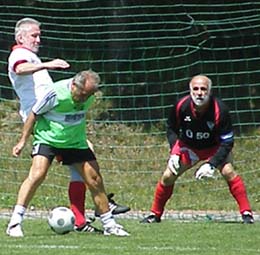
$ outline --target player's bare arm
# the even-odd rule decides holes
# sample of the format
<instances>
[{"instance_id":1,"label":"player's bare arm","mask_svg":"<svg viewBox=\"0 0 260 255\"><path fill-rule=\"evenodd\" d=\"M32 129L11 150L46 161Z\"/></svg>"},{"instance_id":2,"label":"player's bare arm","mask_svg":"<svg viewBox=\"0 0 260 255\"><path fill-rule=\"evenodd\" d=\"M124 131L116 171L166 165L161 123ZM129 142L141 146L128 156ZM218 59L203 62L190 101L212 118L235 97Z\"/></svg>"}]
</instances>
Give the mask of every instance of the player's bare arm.
<instances>
[{"instance_id":1,"label":"player's bare arm","mask_svg":"<svg viewBox=\"0 0 260 255\"><path fill-rule=\"evenodd\" d=\"M70 67L70 64L64 60L60 59L54 59L54 60L42 63L37 64L31 63L28 62L17 65L15 71L17 75L24 75L31 74L38 71L45 69L66 69Z\"/></svg>"},{"instance_id":2,"label":"player's bare arm","mask_svg":"<svg viewBox=\"0 0 260 255\"><path fill-rule=\"evenodd\" d=\"M32 132L34 124L35 124L36 119L36 115L32 112L31 112L28 117L25 123L24 124L21 137L19 141L13 148L12 152L13 156L18 157L22 151L28 139Z\"/></svg>"}]
</instances>

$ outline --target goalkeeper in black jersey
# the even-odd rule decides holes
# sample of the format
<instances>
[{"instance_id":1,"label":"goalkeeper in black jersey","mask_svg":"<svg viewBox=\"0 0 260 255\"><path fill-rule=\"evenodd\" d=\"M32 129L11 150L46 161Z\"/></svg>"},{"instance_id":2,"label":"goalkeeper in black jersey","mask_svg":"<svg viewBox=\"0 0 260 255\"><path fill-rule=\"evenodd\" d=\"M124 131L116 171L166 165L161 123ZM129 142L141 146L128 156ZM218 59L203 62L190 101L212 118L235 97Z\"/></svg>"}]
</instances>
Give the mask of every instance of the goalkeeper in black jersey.
<instances>
[{"instance_id":1,"label":"goalkeeper in black jersey","mask_svg":"<svg viewBox=\"0 0 260 255\"><path fill-rule=\"evenodd\" d=\"M151 214L143 219L141 223L149 223L160 222L164 209L166 203L173 193L174 184L178 177L197 163L203 161L199 168L195 174L196 179L200 180L204 178L213 178L215 169L219 169L220 173L225 179L228 185L230 191L237 203L244 223L254 223L252 212L247 196L245 186L242 179L234 170L232 164L232 150L234 141L234 137L230 115L227 106L220 100L211 95L211 90L212 82L207 76L201 75L197 75L192 78L189 85L191 94L179 100L172 109L167 122L167 137L171 148L169 157L167 167L156 187L153 203L151 209Z\"/></svg>"}]
</instances>

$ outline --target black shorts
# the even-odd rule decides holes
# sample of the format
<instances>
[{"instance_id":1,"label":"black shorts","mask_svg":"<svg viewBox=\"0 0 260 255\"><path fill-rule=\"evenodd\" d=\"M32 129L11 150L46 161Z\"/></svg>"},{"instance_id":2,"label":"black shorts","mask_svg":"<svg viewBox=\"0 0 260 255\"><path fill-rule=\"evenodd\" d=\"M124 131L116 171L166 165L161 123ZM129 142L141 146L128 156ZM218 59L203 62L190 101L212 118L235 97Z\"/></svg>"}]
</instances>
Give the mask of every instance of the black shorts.
<instances>
[{"instance_id":1,"label":"black shorts","mask_svg":"<svg viewBox=\"0 0 260 255\"><path fill-rule=\"evenodd\" d=\"M34 146L33 147L31 155L33 157L37 155L41 155L44 156L49 159L50 163L53 161L54 157L56 157L58 161L59 162L60 162L64 165L70 165L74 163L79 163L83 162L96 160L96 158L94 154L91 149L76 149L72 148L66 149L56 148L49 145L43 144L38 144Z\"/></svg>"}]
</instances>

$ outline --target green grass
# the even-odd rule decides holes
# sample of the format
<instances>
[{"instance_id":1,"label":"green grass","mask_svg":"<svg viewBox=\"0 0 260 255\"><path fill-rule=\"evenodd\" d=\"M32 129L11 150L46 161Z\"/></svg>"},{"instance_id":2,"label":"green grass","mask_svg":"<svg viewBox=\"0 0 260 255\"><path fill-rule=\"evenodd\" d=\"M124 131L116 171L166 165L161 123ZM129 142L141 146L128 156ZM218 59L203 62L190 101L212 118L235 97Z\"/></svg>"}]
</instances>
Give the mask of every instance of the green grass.
<instances>
[{"instance_id":1,"label":"green grass","mask_svg":"<svg viewBox=\"0 0 260 255\"><path fill-rule=\"evenodd\" d=\"M5 235L4 231L0 232L0 255L13 255L18 254L35 255L39 254L50 255L78 255L82 254L95 255L169 255L237 255L260 255L260 227L259 223L252 225L244 225L240 223L224 223L207 221L201 222L182 222L170 220L165 220L158 224L151 224L149 225L141 224L136 220L118 219L118 222L124 225L127 230L131 233L131 237L101 236L103 235L70 233L66 235L57 235L50 230L45 220L25 220L24 223L25 238L11 238ZM8 220L1 219L0 222L0 228L4 230ZM97 227L99 222L94 223Z\"/></svg>"}]
</instances>

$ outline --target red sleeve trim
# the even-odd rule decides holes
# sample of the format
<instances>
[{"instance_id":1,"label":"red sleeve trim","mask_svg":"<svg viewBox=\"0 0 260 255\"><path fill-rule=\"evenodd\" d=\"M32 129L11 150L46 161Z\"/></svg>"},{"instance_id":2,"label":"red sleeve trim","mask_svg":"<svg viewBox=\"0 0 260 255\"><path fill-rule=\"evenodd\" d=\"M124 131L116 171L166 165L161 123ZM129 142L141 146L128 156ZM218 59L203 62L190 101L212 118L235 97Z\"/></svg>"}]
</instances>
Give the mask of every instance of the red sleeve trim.
<instances>
[{"instance_id":1,"label":"red sleeve trim","mask_svg":"<svg viewBox=\"0 0 260 255\"><path fill-rule=\"evenodd\" d=\"M176 120L179 121L180 109L183 104L190 96L188 95L184 97L177 103L176 110Z\"/></svg>"},{"instance_id":2,"label":"red sleeve trim","mask_svg":"<svg viewBox=\"0 0 260 255\"><path fill-rule=\"evenodd\" d=\"M13 67L13 71L16 72L16 69L18 65L24 63L29 62L26 60L20 60L16 62Z\"/></svg>"},{"instance_id":3,"label":"red sleeve trim","mask_svg":"<svg viewBox=\"0 0 260 255\"><path fill-rule=\"evenodd\" d=\"M220 108L216 99L214 99L214 103L215 113L215 124L217 128L219 126L220 118Z\"/></svg>"}]
</instances>

